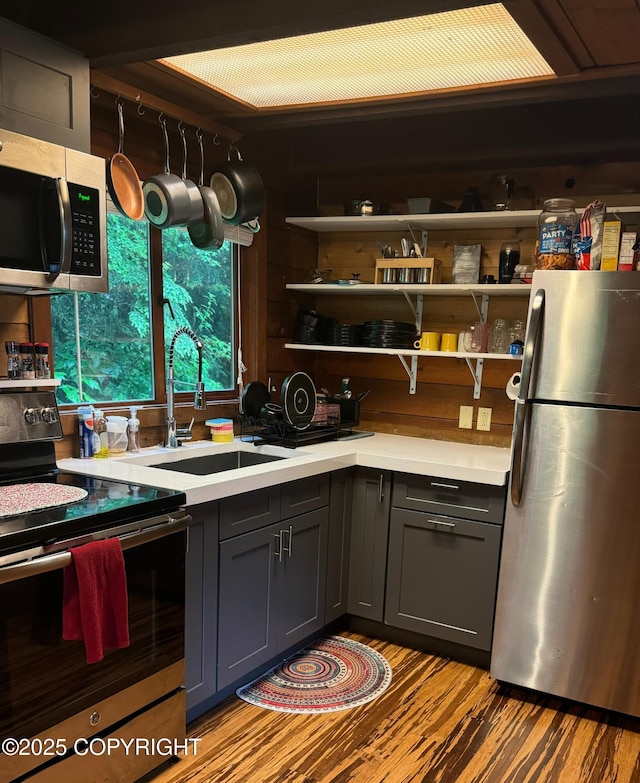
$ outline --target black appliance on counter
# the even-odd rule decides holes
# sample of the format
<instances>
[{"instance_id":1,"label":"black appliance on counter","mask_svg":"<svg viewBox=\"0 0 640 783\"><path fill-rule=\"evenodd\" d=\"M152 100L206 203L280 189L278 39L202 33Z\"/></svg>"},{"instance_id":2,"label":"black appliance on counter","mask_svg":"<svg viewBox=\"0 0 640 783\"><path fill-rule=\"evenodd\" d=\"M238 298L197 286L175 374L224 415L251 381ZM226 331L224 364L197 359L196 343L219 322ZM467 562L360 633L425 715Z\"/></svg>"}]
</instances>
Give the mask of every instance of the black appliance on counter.
<instances>
[{"instance_id":1,"label":"black appliance on counter","mask_svg":"<svg viewBox=\"0 0 640 783\"><path fill-rule=\"evenodd\" d=\"M13 781L87 780L102 778L101 765L106 765L120 782L131 783L167 759L155 752L126 753L122 744L108 754L83 753L83 741L129 738L185 740L184 664L185 554L186 528L191 519L183 507L187 499L183 493L78 475L57 468L52 441L63 437L54 395L49 392L0 393L0 489L32 484L56 486L76 487L87 492L85 499L68 505L11 515L6 503L0 503L0 740L17 739L29 748L28 740L52 739L53 743L32 745L41 752L3 754L0 769L1 783ZM116 535L121 543L125 564L128 595L130 647L106 651L102 662L87 664L83 641L62 641L62 599L63 569L72 562L70 548Z\"/></svg>"}]
</instances>

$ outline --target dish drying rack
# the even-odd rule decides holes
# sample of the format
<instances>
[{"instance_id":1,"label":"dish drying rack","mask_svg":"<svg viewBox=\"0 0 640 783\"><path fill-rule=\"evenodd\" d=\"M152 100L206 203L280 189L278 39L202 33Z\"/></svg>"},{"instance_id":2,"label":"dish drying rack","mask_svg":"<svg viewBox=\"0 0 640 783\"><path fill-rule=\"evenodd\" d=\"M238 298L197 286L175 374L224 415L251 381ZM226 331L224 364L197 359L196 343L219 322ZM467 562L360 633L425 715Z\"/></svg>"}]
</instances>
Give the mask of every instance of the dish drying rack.
<instances>
[{"instance_id":1,"label":"dish drying rack","mask_svg":"<svg viewBox=\"0 0 640 783\"><path fill-rule=\"evenodd\" d=\"M237 420L240 426L240 439L253 441L256 445L271 444L294 449L301 446L338 439L342 436L353 433L353 428L359 425L359 401L342 399L329 399L326 404L318 403L315 416L310 425L303 429L298 429L284 419L265 419L249 417L245 414L239 414Z\"/></svg>"}]
</instances>

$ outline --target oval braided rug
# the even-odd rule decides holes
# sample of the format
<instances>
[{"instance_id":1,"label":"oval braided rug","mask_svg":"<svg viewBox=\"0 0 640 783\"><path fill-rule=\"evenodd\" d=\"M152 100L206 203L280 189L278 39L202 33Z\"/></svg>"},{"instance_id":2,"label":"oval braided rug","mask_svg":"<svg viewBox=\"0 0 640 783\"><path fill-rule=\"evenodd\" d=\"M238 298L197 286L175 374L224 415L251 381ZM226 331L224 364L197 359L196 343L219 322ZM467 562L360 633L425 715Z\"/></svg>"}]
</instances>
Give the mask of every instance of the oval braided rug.
<instances>
[{"instance_id":1,"label":"oval braided rug","mask_svg":"<svg viewBox=\"0 0 640 783\"><path fill-rule=\"evenodd\" d=\"M271 710L295 713L330 712L357 707L374 699L385 691L391 683L392 671L386 659L367 645L339 636L331 636L317 640L304 650L279 664L267 673L236 691L240 698L252 704Z\"/></svg>"}]
</instances>

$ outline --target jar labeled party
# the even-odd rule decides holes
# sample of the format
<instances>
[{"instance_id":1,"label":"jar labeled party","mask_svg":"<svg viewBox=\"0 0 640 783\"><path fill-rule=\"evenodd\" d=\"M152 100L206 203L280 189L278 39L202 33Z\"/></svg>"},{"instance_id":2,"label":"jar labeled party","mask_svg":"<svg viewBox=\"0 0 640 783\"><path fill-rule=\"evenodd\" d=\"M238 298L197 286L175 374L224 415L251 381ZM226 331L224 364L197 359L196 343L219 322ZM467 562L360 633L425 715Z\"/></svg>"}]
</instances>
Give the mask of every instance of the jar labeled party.
<instances>
[{"instance_id":1,"label":"jar labeled party","mask_svg":"<svg viewBox=\"0 0 640 783\"><path fill-rule=\"evenodd\" d=\"M574 200L562 198L554 198L546 200L538 220L538 238L535 265L537 269L571 269L575 267L575 256L573 252L573 238L578 222Z\"/></svg>"}]
</instances>

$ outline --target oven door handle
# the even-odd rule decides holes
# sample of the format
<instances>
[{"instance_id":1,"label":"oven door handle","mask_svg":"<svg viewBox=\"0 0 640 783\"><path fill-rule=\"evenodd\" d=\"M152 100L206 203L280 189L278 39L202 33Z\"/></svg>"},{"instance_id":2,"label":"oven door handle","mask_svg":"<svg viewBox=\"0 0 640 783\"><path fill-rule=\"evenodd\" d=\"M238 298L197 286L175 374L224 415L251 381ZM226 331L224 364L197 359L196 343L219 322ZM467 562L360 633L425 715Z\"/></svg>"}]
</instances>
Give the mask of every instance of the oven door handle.
<instances>
[{"instance_id":1,"label":"oven door handle","mask_svg":"<svg viewBox=\"0 0 640 783\"><path fill-rule=\"evenodd\" d=\"M72 563L72 556L70 550L19 562L0 569L0 585L64 568ZM123 551L151 542L186 529L192 520L192 516L186 515L176 518L169 515L166 522L134 532L118 536ZM114 537L115 528L91 534L90 540L101 540ZM81 542L85 543L88 539L84 538Z\"/></svg>"}]
</instances>

